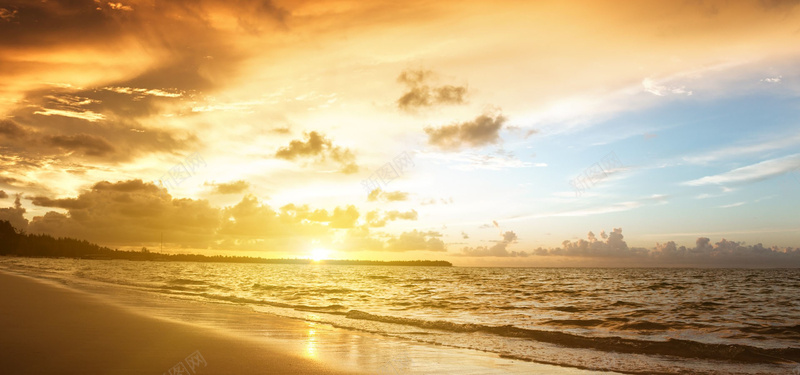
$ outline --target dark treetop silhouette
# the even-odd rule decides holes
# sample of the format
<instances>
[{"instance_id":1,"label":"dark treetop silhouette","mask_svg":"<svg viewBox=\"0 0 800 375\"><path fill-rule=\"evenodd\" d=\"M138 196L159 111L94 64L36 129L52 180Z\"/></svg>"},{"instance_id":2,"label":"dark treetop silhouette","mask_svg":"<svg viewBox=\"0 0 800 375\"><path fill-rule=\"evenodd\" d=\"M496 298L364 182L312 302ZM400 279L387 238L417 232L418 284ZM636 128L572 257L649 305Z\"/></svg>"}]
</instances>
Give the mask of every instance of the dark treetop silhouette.
<instances>
[{"instance_id":1,"label":"dark treetop silhouette","mask_svg":"<svg viewBox=\"0 0 800 375\"><path fill-rule=\"evenodd\" d=\"M172 254L154 253L144 248L140 251L126 251L114 250L91 243L87 241L68 238L55 238L51 236L42 234L28 234L17 230L7 221L0 221L0 255L5 255L31 257L64 257L90 259L122 259L126 260L212 262L243 263L296 264L308 264L312 263L336 265L374 265L397 266L452 266L451 262L425 260L403 261L334 260L322 260L318 262L308 259L273 259L239 256L208 256L197 254Z\"/></svg>"}]
</instances>

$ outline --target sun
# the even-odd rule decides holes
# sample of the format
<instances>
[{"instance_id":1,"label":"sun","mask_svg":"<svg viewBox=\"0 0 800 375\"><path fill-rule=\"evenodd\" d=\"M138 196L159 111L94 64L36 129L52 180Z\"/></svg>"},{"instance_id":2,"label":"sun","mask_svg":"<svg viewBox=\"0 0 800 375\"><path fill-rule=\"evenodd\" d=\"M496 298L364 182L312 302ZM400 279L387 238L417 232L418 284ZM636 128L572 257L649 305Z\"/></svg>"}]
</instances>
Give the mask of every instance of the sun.
<instances>
[{"instance_id":1,"label":"sun","mask_svg":"<svg viewBox=\"0 0 800 375\"><path fill-rule=\"evenodd\" d=\"M313 261L318 262L327 258L331 251L327 249L323 248L314 248L311 252L310 257Z\"/></svg>"}]
</instances>

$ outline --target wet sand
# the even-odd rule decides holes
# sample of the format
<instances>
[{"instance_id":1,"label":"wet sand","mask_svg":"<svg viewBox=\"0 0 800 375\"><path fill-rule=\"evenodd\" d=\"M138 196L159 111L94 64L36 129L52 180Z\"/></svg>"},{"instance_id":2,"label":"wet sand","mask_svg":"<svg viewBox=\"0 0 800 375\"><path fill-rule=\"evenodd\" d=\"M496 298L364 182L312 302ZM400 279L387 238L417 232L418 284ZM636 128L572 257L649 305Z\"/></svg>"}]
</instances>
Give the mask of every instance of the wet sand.
<instances>
[{"instance_id":1,"label":"wet sand","mask_svg":"<svg viewBox=\"0 0 800 375\"><path fill-rule=\"evenodd\" d=\"M344 374L353 372L338 371L328 364L311 360L280 351L257 340L225 334L212 329L145 317L107 303L90 295L23 277L0 272L0 372L11 374L170 374L170 369L184 367L188 374Z\"/></svg>"}]
</instances>

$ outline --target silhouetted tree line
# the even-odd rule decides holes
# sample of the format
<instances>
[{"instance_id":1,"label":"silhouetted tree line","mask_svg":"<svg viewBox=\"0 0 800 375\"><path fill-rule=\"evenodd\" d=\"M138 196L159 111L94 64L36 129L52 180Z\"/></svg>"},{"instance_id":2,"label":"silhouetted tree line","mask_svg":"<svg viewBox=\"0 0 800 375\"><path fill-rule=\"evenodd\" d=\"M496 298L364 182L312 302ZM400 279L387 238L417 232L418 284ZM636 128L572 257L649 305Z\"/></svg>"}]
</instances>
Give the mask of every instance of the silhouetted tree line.
<instances>
[{"instance_id":1,"label":"silhouetted tree line","mask_svg":"<svg viewBox=\"0 0 800 375\"><path fill-rule=\"evenodd\" d=\"M253 257L216 255L208 256L197 254L170 254L154 253L145 248L138 251L123 251L100 246L87 241L68 238L55 238L51 236L42 234L29 234L17 230L7 221L0 221L0 255L31 257L61 257L91 259L116 259L146 261L220 262L235 263L301 264L309 264L314 261L307 259L269 259ZM451 262L422 260L406 261L333 260L321 260L318 264L343 265L373 265L396 266L452 266Z\"/></svg>"}]
</instances>

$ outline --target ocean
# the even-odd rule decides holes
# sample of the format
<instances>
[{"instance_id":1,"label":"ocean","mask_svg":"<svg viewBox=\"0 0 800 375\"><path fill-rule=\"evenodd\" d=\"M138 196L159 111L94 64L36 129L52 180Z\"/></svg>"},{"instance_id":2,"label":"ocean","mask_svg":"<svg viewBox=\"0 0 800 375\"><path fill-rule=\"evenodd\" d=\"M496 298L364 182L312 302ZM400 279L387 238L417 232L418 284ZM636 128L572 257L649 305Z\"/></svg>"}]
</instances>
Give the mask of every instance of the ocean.
<instances>
[{"instance_id":1,"label":"ocean","mask_svg":"<svg viewBox=\"0 0 800 375\"><path fill-rule=\"evenodd\" d=\"M599 371L646 374L800 374L800 269L640 269L419 267L150 262L0 257L0 267L50 278L69 284L91 282L197 302L246 306L259 313L276 315L448 347L480 350L512 359Z\"/></svg>"}]
</instances>

